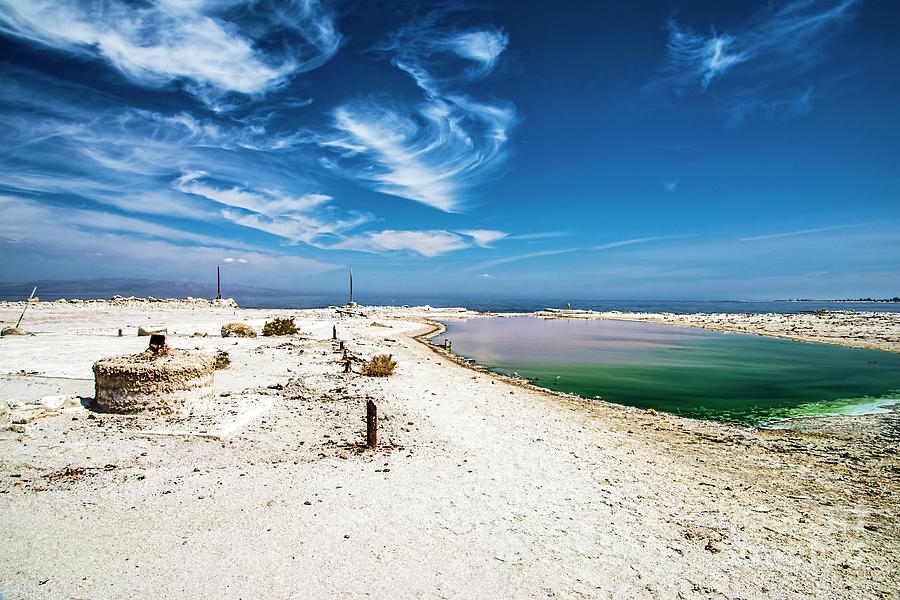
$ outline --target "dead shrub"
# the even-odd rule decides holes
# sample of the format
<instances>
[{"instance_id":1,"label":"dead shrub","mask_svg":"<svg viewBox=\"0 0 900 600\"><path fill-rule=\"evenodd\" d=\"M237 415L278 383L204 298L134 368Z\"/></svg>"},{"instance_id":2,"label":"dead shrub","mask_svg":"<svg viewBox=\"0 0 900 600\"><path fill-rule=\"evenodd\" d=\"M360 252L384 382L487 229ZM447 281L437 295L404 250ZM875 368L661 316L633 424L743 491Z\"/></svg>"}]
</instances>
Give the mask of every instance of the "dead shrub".
<instances>
[{"instance_id":1,"label":"dead shrub","mask_svg":"<svg viewBox=\"0 0 900 600\"><path fill-rule=\"evenodd\" d=\"M215 356L214 369L218 370L227 368L231 362L228 352L223 350L218 350Z\"/></svg>"}]
</instances>

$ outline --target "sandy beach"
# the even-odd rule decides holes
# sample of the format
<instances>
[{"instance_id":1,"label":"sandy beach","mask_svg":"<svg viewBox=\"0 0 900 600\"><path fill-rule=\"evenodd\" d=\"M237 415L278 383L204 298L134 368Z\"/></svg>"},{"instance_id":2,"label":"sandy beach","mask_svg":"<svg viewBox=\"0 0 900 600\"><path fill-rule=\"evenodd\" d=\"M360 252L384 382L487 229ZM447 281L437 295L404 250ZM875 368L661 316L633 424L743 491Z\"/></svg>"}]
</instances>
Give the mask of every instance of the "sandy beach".
<instances>
[{"instance_id":1,"label":"sandy beach","mask_svg":"<svg viewBox=\"0 0 900 600\"><path fill-rule=\"evenodd\" d=\"M418 339L435 330L432 319L476 315L461 309L369 307L303 310L242 309L224 301L33 303L21 324L31 334L0 339L0 485L0 598L896 598L900 571L900 413L806 419L783 429L763 429L687 419L559 394L474 369ZM228 352L232 365L214 374L214 404L202 415L106 415L90 409L95 387L91 367L98 358L142 352L149 338L136 336L138 328L166 327L170 347L196 353ZM900 352L900 313L834 313L793 315L685 315L605 313L598 316L713 328ZM399 365L393 376L380 379L341 371L339 340L359 359L390 353ZM235 320L261 330L266 320L293 316L301 332L289 337L221 338L220 327ZM365 451L365 402L371 399L379 406L379 448ZM24 304L0 302L1 325L14 325Z\"/></svg>"}]
</instances>

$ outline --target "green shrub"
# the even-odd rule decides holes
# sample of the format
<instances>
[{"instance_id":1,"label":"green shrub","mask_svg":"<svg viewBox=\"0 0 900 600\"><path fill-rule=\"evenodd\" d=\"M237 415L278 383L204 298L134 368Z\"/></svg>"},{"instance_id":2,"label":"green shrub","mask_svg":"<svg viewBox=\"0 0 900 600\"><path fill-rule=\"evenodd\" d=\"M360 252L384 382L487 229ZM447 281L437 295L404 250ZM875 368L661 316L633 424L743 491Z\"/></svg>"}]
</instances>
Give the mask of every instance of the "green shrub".
<instances>
[{"instance_id":1,"label":"green shrub","mask_svg":"<svg viewBox=\"0 0 900 600\"><path fill-rule=\"evenodd\" d=\"M276 318L271 321L266 322L262 330L262 336L272 336L291 335L296 334L298 330L294 322L293 318Z\"/></svg>"},{"instance_id":2,"label":"green shrub","mask_svg":"<svg viewBox=\"0 0 900 600\"><path fill-rule=\"evenodd\" d=\"M223 350L218 350L215 356L215 360L214 367L217 370L226 368L230 365L231 361L228 352Z\"/></svg>"},{"instance_id":3,"label":"green shrub","mask_svg":"<svg viewBox=\"0 0 900 600\"><path fill-rule=\"evenodd\" d=\"M392 360L392 355L377 355L372 357L363 370L363 374L372 377L386 377L392 375L397 365L395 361Z\"/></svg>"}]
</instances>

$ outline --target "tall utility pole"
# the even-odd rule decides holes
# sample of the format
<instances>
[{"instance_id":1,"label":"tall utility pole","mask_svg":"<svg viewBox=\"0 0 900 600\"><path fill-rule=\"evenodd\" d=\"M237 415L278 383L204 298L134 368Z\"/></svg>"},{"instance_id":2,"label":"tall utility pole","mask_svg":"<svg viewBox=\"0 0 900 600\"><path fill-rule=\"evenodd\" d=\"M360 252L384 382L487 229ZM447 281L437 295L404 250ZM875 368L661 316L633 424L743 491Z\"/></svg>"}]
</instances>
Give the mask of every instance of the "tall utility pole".
<instances>
[{"instance_id":1,"label":"tall utility pole","mask_svg":"<svg viewBox=\"0 0 900 600\"><path fill-rule=\"evenodd\" d=\"M220 275L220 268L217 264L217 299L221 299Z\"/></svg>"}]
</instances>

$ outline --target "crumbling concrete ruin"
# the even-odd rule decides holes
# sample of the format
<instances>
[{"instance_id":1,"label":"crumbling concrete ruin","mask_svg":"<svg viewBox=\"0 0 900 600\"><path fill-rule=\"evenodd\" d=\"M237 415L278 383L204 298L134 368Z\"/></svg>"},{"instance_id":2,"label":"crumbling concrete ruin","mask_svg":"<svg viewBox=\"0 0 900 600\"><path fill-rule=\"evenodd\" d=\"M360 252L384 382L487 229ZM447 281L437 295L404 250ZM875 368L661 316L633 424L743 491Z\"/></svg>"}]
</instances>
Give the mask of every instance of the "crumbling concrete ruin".
<instances>
[{"instance_id":1,"label":"crumbling concrete ruin","mask_svg":"<svg viewBox=\"0 0 900 600\"><path fill-rule=\"evenodd\" d=\"M153 335L148 350L138 354L99 359L93 366L95 378L95 403L98 411L114 413L131 413L148 412L160 414L187 413L207 410L213 395L213 383L215 360L213 356L190 354L184 351L171 349L165 343L165 336Z\"/></svg>"}]
</instances>

